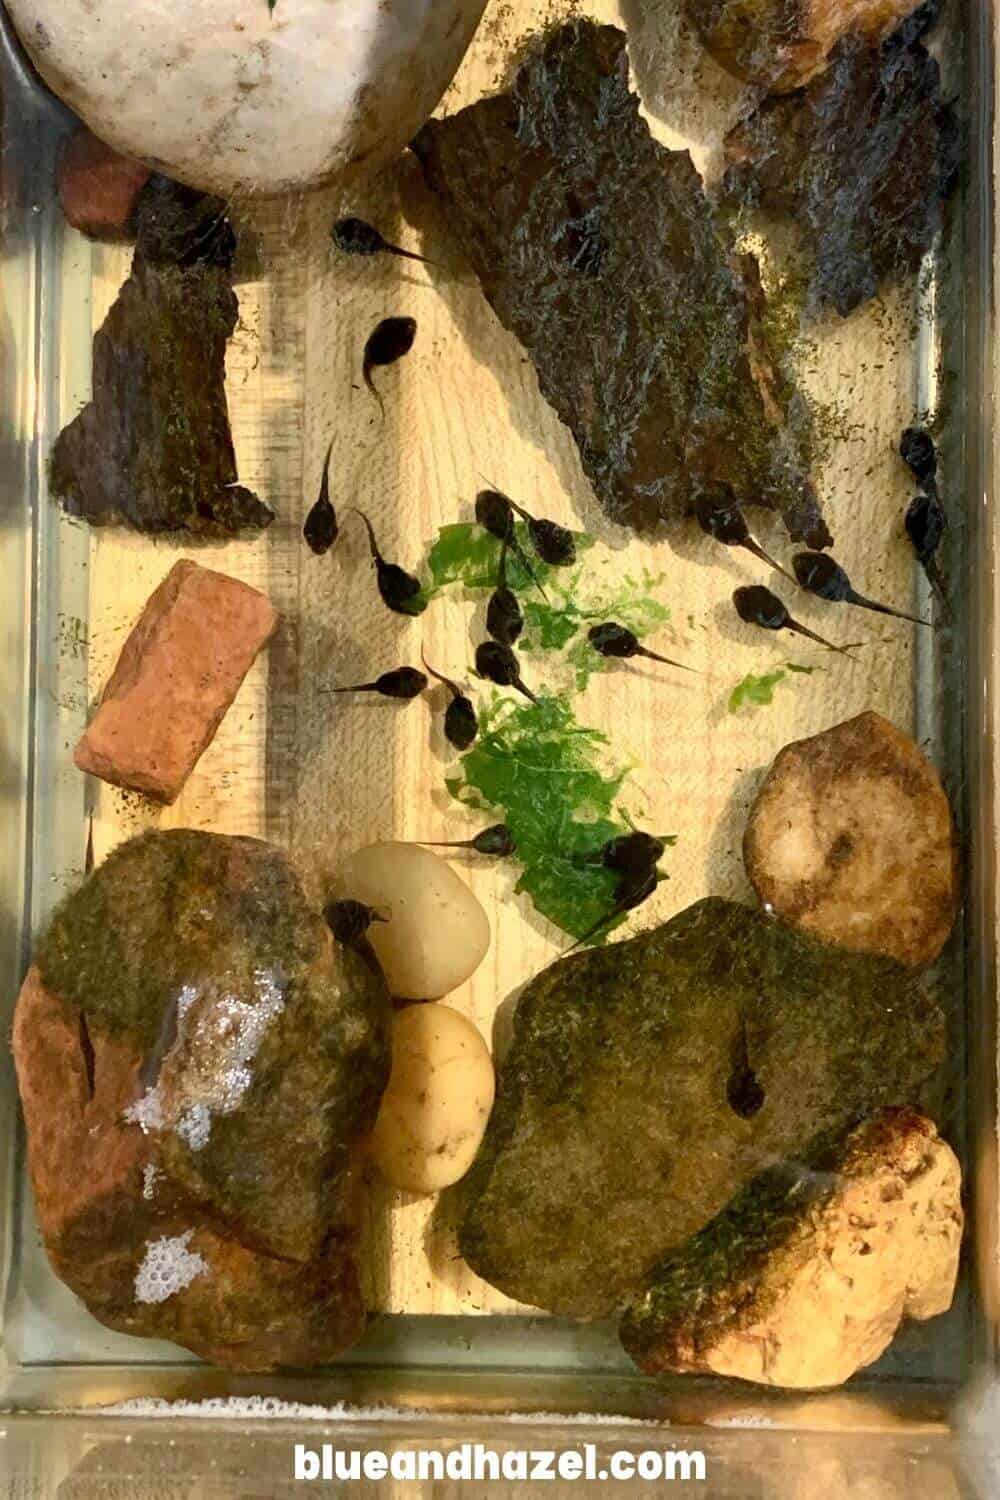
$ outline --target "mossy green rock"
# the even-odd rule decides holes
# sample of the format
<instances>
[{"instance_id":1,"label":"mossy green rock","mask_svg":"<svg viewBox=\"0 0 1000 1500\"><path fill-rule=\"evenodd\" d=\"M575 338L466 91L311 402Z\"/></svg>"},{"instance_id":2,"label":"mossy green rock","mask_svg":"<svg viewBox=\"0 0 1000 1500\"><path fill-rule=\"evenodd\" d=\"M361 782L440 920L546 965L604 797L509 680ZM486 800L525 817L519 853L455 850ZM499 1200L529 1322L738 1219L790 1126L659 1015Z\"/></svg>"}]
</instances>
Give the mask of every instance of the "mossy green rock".
<instances>
[{"instance_id":1,"label":"mossy green rock","mask_svg":"<svg viewBox=\"0 0 1000 1500\"><path fill-rule=\"evenodd\" d=\"M354 953L334 945L324 921L307 904L297 874L282 852L260 841L190 831L146 833L116 850L59 909L44 937L17 1007L14 1042L39 1220L53 1266L101 1320L124 1331L171 1338L220 1363L246 1369L328 1361L361 1336L365 1319L355 1262L358 1168L389 1075L389 998L381 975ZM161 1262L171 1268L170 1290L150 1277Z\"/></svg>"},{"instance_id":2,"label":"mossy green rock","mask_svg":"<svg viewBox=\"0 0 1000 1500\"><path fill-rule=\"evenodd\" d=\"M522 996L485 1141L467 1183L469 1202L460 1231L461 1252L476 1272L512 1298L564 1315L603 1316L620 1306L662 1256L700 1230L755 1176L882 1105L912 1103L944 1054L944 1022L938 1007L914 979L891 960L842 952L803 936L758 911L714 898L696 904L661 927L624 943L567 957L539 975Z\"/></svg>"}]
</instances>

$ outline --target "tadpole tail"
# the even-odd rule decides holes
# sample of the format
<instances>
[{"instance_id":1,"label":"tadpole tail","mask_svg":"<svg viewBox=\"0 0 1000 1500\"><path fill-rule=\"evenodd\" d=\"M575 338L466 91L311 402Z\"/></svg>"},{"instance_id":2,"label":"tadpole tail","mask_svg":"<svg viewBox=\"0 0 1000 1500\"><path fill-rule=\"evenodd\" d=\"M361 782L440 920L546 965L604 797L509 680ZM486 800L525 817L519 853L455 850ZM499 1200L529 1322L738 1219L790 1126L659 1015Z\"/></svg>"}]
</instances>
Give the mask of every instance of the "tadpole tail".
<instances>
[{"instance_id":1,"label":"tadpole tail","mask_svg":"<svg viewBox=\"0 0 1000 1500\"><path fill-rule=\"evenodd\" d=\"M941 604L946 621L950 624L953 619L953 614L942 576L935 560L931 558L922 563L926 575Z\"/></svg>"},{"instance_id":2,"label":"tadpole tail","mask_svg":"<svg viewBox=\"0 0 1000 1500\"><path fill-rule=\"evenodd\" d=\"M640 647L638 654L647 658L676 668L694 673L697 675L702 675L698 670L672 660L665 657L644 647Z\"/></svg>"},{"instance_id":3,"label":"tadpole tail","mask_svg":"<svg viewBox=\"0 0 1000 1500\"><path fill-rule=\"evenodd\" d=\"M377 562L381 561L381 555L377 543L372 525L366 514L356 507L351 506L349 511L359 516L366 528L369 540L372 558Z\"/></svg>"},{"instance_id":4,"label":"tadpole tail","mask_svg":"<svg viewBox=\"0 0 1000 1500\"><path fill-rule=\"evenodd\" d=\"M91 874L95 867L94 836L94 815L90 814L88 833L86 845L84 869L85 876Z\"/></svg>"},{"instance_id":5,"label":"tadpole tail","mask_svg":"<svg viewBox=\"0 0 1000 1500\"><path fill-rule=\"evenodd\" d=\"M852 662L857 660L849 651L826 640L806 627L795 621L789 619L786 623L789 629L831 650L843 655Z\"/></svg>"},{"instance_id":6,"label":"tadpole tail","mask_svg":"<svg viewBox=\"0 0 1000 1500\"><path fill-rule=\"evenodd\" d=\"M363 370L363 376L365 384L378 403L380 409L381 419L384 423L385 417L385 410L384 401L380 393L372 380L371 369L366 365Z\"/></svg>"},{"instance_id":7,"label":"tadpole tail","mask_svg":"<svg viewBox=\"0 0 1000 1500\"><path fill-rule=\"evenodd\" d=\"M765 552L763 548L752 538L748 538L743 544L744 548L773 569L796 587L799 587L796 579L783 567Z\"/></svg>"},{"instance_id":8,"label":"tadpole tail","mask_svg":"<svg viewBox=\"0 0 1000 1500\"><path fill-rule=\"evenodd\" d=\"M455 696L461 696L461 691L455 682L435 670L427 661L423 647L421 645L421 657L424 666L431 676L449 688Z\"/></svg>"},{"instance_id":9,"label":"tadpole tail","mask_svg":"<svg viewBox=\"0 0 1000 1500\"><path fill-rule=\"evenodd\" d=\"M375 682L364 684L342 687L327 689L326 691L333 694L378 691L378 687Z\"/></svg>"},{"instance_id":10,"label":"tadpole tail","mask_svg":"<svg viewBox=\"0 0 1000 1500\"><path fill-rule=\"evenodd\" d=\"M871 611L921 625L933 629L933 623L929 621L898 610L869 599L858 594L852 588L845 597L847 602Z\"/></svg>"},{"instance_id":11,"label":"tadpole tail","mask_svg":"<svg viewBox=\"0 0 1000 1500\"><path fill-rule=\"evenodd\" d=\"M513 686L533 703L537 705L539 700L533 692L526 686L521 678L517 678L512 684Z\"/></svg>"},{"instance_id":12,"label":"tadpole tail","mask_svg":"<svg viewBox=\"0 0 1000 1500\"><path fill-rule=\"evenodd\" d=\"M395 256L408 259L440 269L445 269L441 263L415 252L409 251L402 247L387 243L386 248L389 253Z\"/></svg>"},{"instance_id":13,"label":"tadpole tail","mask_svg":"<svg viewBox=\"0 0 1000 1500\"><path fill-rule=\"evenodd\" d=\"M568 948L564 952L563 956L567 956L589 942L605 928L615 921L617 917L623 914L620 908L616 907L597 922Z\"/></svg>"}]
</instances>

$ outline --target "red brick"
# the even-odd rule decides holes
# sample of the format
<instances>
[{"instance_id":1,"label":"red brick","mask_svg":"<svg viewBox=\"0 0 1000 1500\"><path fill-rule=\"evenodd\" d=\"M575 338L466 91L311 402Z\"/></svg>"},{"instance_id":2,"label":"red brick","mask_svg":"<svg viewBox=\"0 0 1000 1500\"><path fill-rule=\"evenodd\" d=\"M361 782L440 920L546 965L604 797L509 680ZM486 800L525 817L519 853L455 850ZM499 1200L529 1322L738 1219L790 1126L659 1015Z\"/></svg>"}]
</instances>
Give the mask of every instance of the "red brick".
<instances>
[{"instance_id":1,"label":"red brick","mask_svg":"<svg viewBox=\"0 0 1000 1500\"><path fill-rule=\"evenodd\" d=\"M150 599L124 647L93 720L75 750L75 762L81 770L166 803L174 802L217 729L258 653L277 628L279 618L266 596L239 581L186 560L177 563Z\"/></svg>"}]
</instances>

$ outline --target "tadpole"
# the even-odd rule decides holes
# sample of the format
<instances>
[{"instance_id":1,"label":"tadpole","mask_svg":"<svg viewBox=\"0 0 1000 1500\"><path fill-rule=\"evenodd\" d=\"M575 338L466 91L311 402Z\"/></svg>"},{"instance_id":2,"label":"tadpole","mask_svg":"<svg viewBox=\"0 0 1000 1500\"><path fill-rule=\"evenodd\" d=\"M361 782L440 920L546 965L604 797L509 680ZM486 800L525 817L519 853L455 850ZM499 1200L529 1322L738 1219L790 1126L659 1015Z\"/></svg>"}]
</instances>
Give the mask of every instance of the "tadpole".
<instances>
[{"instance_id":1,"label":"tadpole","mask_svg":"<svg viewBox=\"0 0 1000 1500\"><path fill-rule=\"evenodd\" d=\"M590 643L595 651L603 657L613 659L628 659L639 656L692 672L697 670L667 658L644 647L634 632L616 622L605 622L591 628L588 635Z\"/></svg>"},{"instance_id":2,"label":"tadpole","mask_svg":"<svg viewBox=\"0 0 1000 1500\"><path fill-rule=\"evenodd\" d=\"M589 942L605 928L619 917L643 904L656 890L663 877L655 868L643 876L623 875L616 888L614 906L565 952L569 953Z\"/></svg>"},{"instance_id":3,"label":"tadpole","mask_svg":"<svg viewBox=\"0 0 1000 1500\"><path fill-rule=\"evenodd\" d=\"M740 587L733 592L733 602L739 616L744 622L769 630L787 629L854 660L848 651L829 642L792 618L782 601L763 585Z\"/></svg>"},{"instance_id":4,"label":"tadpole","mask_svg":"<svg viewBox=\"0 0 1000 1500\"><path fill-rule=\"evenodd\" d=\"M750 1064L746 1023L743 1019L737 1041L733 1050L732 1069L727 1084L727 1102L734 1113L741 1118L750 1119L759 1112L765 1101L765 1092Z\"/></svg>"},{"instance_id":5,"label":"tadpole","mask_svg":"<svg viewBox=\"0 0 1000 1500\"><path fill-rule=\"evenodd\" d=\"M667 840L637 830L625 835L619 835L607 841L599 850L583 859L582 863L599 864L605 868L633 879L644 880L654 869L667 848Z\"/></svg>"},{"instance_id":6,"label":"tadpole","mask_svg":"<svg viewBox=\"0 0 1000 1500\"><path fill-rule=\"evenodd\" d=\"M900 456L916 479L918 483L930 489L936 487L937 461L937 453L935 444L931 435L925 428L914 426L905 429L902 434L899 449Z\"/></svg>"},{"instance_id":7,"label":"tadpole","mask_svg":"<svg viewBox=\"0 0 1000 1500\"><path fill-rule=\"evenodd\" d=\"M325 459L319 495L306 520L303 529L304 538L315 555L324 555L334 543L339 533L339 528L335 510L330 500L330 464L334 443L331 439Z\"/></svg>"},{"instance_id":8,"label":"tadpole","mask_svg":"<svg viewBox=\"0 0 1000 1500\"><path fill-rule=\"evenodd\" d=\"M437 264L422 255L405 249L387 241L376 227L358 217L348 217L336 221L331 230L331 238L338 249L347 254L367 257L382 254L405 258L429 265Z\"/></svg>"},{"instance_id":9,"label":"tadpole","mask_svg":"<svg viewBox=\"0 0 1000 1500\"><path fill-rule=\"evenodd\" d=\"M408 316L394 316L382 320L370 335L365 346L363 361L363 376L366 386L378 402L383 418L385 413L383 398L373 383L371 376L374 369L390 366L406 355L412 349L417 329L416 319Z\"/></svg>"},{"instance_id":10,"label":"tadpole","mask_svg":"<svg viewBox=\"0 0 1000 1500\"><path fill-rule=\"evenodd\" d=\"M456 749L463 751L469 748L478 736L478 719L475 708L471 700L454 681L436 671L430 666L422 651L422 660L427 671L451 691L452 699L445 714L444 729L446 738Z\"/></svg>"},{"instance_id":11,"label":"tadpole","mask_svg":"<svg viewBox=\"0 0 1000 1500\"><path fill-rule=\"evenodd\" d=\"M344 899L329 904L324 908L323 915L336 941L345 946L350 946L363 938L372 924L376 922L385 923L390 919L374 909L356 900Z\"/></svg>"},{"instance_id":12,"label":"tadpole","mask_svg":"<svg viewBox=\"0 0 1000 1500\"><path fill-rule=\"evenodd\" d=\"M705 494L695 502L694 511L702 530L724 545L731 547L742 547L790 581L794 582L786 570L765 552L751 535L742 511L732 500L719 495Z\"/></svg>"},{"instance_id":13,"label":"tadpole","mask_svg":"<svg viewBox=\"0 0 1000 1500\"><path fill-rule=\"evenodd\" d=\"M497 496L511 511L516 512L526 524L535 552L548 566L559 567L572 565L576 560L576 543L573 533L556 522L543 518L536 518L523 507L502 492L494 490L487 493Z\"/></svg>"},{"instance_id":14,"label":"tadpole","mask_svg":"<svg viewBox=\"0 0 1000 1500\"><path fill-rule=\"evenodd\" d=\"M930 622L868 599L855 591L845 570L828 554L807 551L794 555L793 566L797 581L802 588L828 601L835 602L845 602L876 612L930 627Z\"/></svg>"},{"instance_id":15,"label":"tadpole","mask_svg":"<svg viewBox=\"0 0 1000 1500\"><path fill-rule=\"evenodd\" d=\"M516 843L508 826L501 823L487 828L471 839L456 841L431 841L423 840L417 841L427 847L436 847L461 849L467 848L481 854L493 857L507 857L516 853Z\"/></svg>"},{"instance_id":16,"label":"tadpole","mask_svg":"<svg viewBox=\"0 0 1000 1500\"><path fill-rule=\"evenodd\" d=\"M423 596L420 580L407 572L397 564L386 562L379 549L371 523L365 513L355 507L351 508L363 522L367 530L372 558L376 569L377 583L380 595L388 608L397 613L412 616L420 615L426 607L426 600Z\"/></svg>"},{"instance_id":17,"label":"tadpole","mask_svg":"<svg viewBox=\"0 0 1000 1500\"><path fill-rule=\"evenodd\" d=\"M477 494L475 505L476 522L499 541L508 543L543 598L547 597L516 535L513 506L507 496L496 490L484 490Z\"/></svg>"},{"instance_id":18,"label":"tadpole","mask_svg":"<svg viewBox=\"0 0 1000 1500\"><path fill-rule=\"evenodd\" d=\"M535 704L539 701L527 687L521 678L519 665L514 652L509 647L491 639L479 645L476 651L476 671L480 676L501 686L512 686Z\"/></svg>"},{"instance_id":19,"label":"tadpole","mask_svg":"<svg viewBox=\"0 0 1000 1500\"><path fill-rule=\"evenodd\" d=\"M402 667L385 673L373 681L356 685L326 689L333 694L371 692L390 698L409 701L414 699L424 692L428 685L428 678L419 670L409 667Z\"/></svg>"},{"instance_id":20,"label":"tadpole","mask_svg":"<svg viewBox=\"0 0 1000 1500\"><path fill-rule=\"evenodd\" d=\"M917 495L910 503L906 512L904 524L918 561L922 567L932 587L939 596L946 610L949 606L943 579L936 558L936 553L948 525L947 516L935 491L925 494Z\"/></svg>"},{"instance_id":21,"label":"tadpole","mask_svg":"<svg viewBox=\"0 0 1000 1500\"><path fill-rule=\"evenodd\" d=\"M488 603L486 618L487 633L497 642L512 647L523 633L524 617L516 595L507 585L506 562L509 537L505 537L501 547L498 584Z\"/></svg>"}]
</instances>

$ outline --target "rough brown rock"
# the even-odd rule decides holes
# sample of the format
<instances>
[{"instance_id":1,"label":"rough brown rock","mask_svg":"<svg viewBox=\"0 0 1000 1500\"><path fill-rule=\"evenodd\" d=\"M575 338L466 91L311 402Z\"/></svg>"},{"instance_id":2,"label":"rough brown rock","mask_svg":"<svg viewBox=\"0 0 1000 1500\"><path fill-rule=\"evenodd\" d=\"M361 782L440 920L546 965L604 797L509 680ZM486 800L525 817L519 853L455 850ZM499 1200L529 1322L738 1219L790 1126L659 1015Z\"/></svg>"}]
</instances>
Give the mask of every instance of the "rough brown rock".
<instances>
[{"instance_id":1,"label":"rough brown rock","mask_svg":"<svg viewBox=\"0 0 1000 1500\"><path fill-rule=\"evenodd\" d=\"M736 256L733 242L714 213L688 151L671 151L655 141L630 88L625 33L582 20L555 29L527 56L509 91L425 126L411 146L499 320L516 335L533 360L543 394L573 433L585 472L610 519L646 531L686 513L701 490L727 487L740 503L768 505L780 512L792 537L822 547L830 541L808 473L812 430L810 408L779 367L758 310L759 281L751 258Z\"/></svg>"},{"instance_id":2,"label":"rough brown rock","mask_svg":"<svg viewBox=\"0 0 1000 1500\"><path fill-rule=\"evenodd\" d=\"M949 1309L954 1292L962 1234L961 1171L957 1158L929 1120L910 1110L886 1110L855 1128L842 1143L811 1166L794 1163L757 1181L708 1227L654 1270L647 1287L623 1320L621 1332L626 1349L645 1371L708 1372L792 1389L836 1386L880 1357L905 1318L925 1320Z\"/></svg>"},{"instance_id":3,"label":"rough brown rock","mask_svg":"<svg viewBox=\"0 0 1000 1500\"><path fill-rule=\"evenodd\" d=\"M745 832L743 850L748 875L765 906L809 933L852 950L883 953L914 969L932 962L938 956L954 924L958 902L957 864L950 806L937 774L914 741L877 713L867 712L811 738L788 745L778 754L755 800Z\"/></svg>"},{"instance_id":4,"label":"rough brown rock","mask_svg":"<svg viewBox=\"0 0 1000 1500\"><path fill-rule=\"evenodd\" d=\"M56 440L50 471L50 488L68 514L98 525L124 525L149 534L185 532L218 539L269 526L274 513L239 482L225 390L226 346L237 325L238 303L231 281L235 239L221 204L155 175L142 191L136 208L137 240L131 273L94 340L92 398Z\"/></svg>"},{"instance_id":5,"label":"rough brown rock","mask_svg":"<svg viewBox=\"0 0 1000 1500\"><path fill-rule=\"evenodd\" d=\"M280 618L264 595L237 580L182 559L151 596L123 648L95 716L75 749L75 762L80 770L167 803L174 801L217 730L255 658L276 629Z\"/></svg>"},{"instance_id":6,"label":"rough brown rock","mask_svg":"<svg viewBox=\"0 0 1000 1500\"><path fill-rule=\"evenodd\" d=\"M72 226L90 237L102 240L117 240L125 238L134 230L133 216L138 195L149 180L152 171L142 163L121 155L96 137L86 127L80 127L64 144L57 170L57 188L64 215Z\"/></svg>"},{"instance_id":7,"label":"rough brown rock","mask_svg":"<svg viewBox=\"0 0 1000 1500\"><path fill-rule=\"evenodd\" d=\"M686 0L686 13L714 59L735 76L778 94L798 89L825 69L830 52L844 34L855 33L874 43L884 39L916 6L916 0Z\"/></svg>"},{"instance_id":8,"label":"rough brown rock","mask_svg":"<svg viewBox=\"0 0 1000 1500\"><path fill-rule=\"evenodd\" d=\"M511 1297L567 1316L603 1316L624 1305L662 1256L707 1225L752 1178L829 1132L842 1133L857 1117L889 1104L912 1103L944 1054L943 1016L909 973L891 960L847 953L816 941L755 910L710 898L632 940L564 958L537 976L521 997L486 1136L465 1185L469 1203L459 1233L459 1247L473 1270Z\"/></svg>"},{"instance_id":9,"label":"rough brown rock","mask_svg":"<svg viewBox=\"0 0 1000 1500\"><path fill-rule=\"evenodd\" d=\"M60 909L40 946L16 1009L13 1043L39 1222L54 1270L102 1322L122 1332L169 1338L233 1370L316 1364L335 1357L360 1337L366 1320L355 1265L357 1172L389 1073L388 1000L383 980L354 954L333 946L324 922L306 906L298 880L282 853L255 840L173 830L143 836L116 850Z\"/></svg>"},{"instance_id":10,"label":"rough brown rock","mask_svg":"<svg viewBox=\"0 0 1000 1500\"><path fill-rule=\"evenodd\" d=\"M878 47L852 35L840 40L829 57L829 69L793 95L770 97L726 136L723 197L733 206L756 206L792 217L811 262L807 278L807 301L812 311L834 307L843 317L876 294L882 285L914 274L944 223L944 202L956 184L961 153L960 133L953 107L943 99L939 63L911 34L920 13Z\"/></svg>"}]
</instances>

